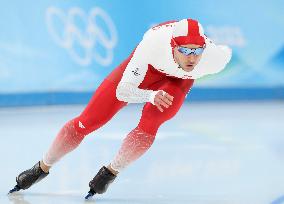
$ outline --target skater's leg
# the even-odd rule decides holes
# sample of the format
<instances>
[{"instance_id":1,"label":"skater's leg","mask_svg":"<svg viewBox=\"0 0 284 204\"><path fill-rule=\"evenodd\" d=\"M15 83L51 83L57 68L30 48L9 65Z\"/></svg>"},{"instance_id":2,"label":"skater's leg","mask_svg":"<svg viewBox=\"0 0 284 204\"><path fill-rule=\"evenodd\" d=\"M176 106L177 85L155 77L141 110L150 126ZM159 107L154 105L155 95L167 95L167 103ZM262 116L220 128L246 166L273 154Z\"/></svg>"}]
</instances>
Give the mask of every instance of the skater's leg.
<instances>
[{"instance_id":1,"label":"skater's leg","mask_svg":"<svg viewBox=\"0 0 284 204\"><path fill-rule=\"evenodd\" d=\"M79 117L73 119L66 123L60 131L46 154L44 156L43 161L44 167L49 167L51 166L66 154L75 149L79 145L86 135L96 130L102 126L114 116L116 112L120 110L120 109L127 104L116 99L115 93L116 85L108 80L105 80L96 91L86 108Z\"/></svg>"},{"instance_id":2,"label":"skater's leg","mask_svg":"<svg viewBox=\"0 0 284 204\"><path fill-rule=\"evenodd\" d=\"M120 110L123 106L127 105L127 103L120 101L116 98L116 88L119 81L123 73L123 72L131 58L131 56L114 70L110 74L102 83L98 88L86 108L79 117L74 118L65 124L58 134L48 151L45 155L42 161L35 164L32 168L20 173L18 177L16 178L17 184L10 192L11 193L17 191L21 189L26 189L46 176L49 172L49 170L52 165L66 154L76 148L81 142L86 135L102 126L114 116L116 112Z\"/></svg>"},{"instance_id":3,"label":"skater's leg","mask_svg":"<svg viewBox=\"0 0 284 204\"><path fill-rule=\"evenodd\" d=\"M126 137L123 142L122 145L119 150L114 159L108 167L113 173L117 175L120 171L144 154L151 146L154 141L155 137L155 134L152 134L142 129L138 126L132 130Z\"/></svg>"},{"instance_id":4,"label":"skater's leg","mask_svg":"<svg viewBox=\"0 0 284 204\"><path fill-rule=\"evenodd\" d=\"M123 73L133 54L133 52L129 57L108 75L102 83L97 89L92 98L83 112L77 117L70 121L66 123L58 134L52 145L49 150L45 155L41 163L44 170L48 170L53 164L66 154L76 148L81 142L86 135L96 130L102 126L106 123L123 107L128 104L127 103L120 101L116 98L116 89L120 79L122 77Z\"/></svg>"},{"instance_id":5,"label":"skater's leg","mask_svg":"<svg viewBox=\"0 0 284 204\"><path fill-rule=\"evenodd\" d=\"M105 192L108 188L109 184L113 182L119 172L137 159L145 153L151 146L155 138L157 131L161 124L173 117L177 112L180 108L183 102L186 95L193 83L193 80L177 80L167 80L166 83L163 81L155 84L155 87L151 87L152 90L162 89L171 95L174 96L174 100L171 106L163 112L159 111L156 106L155 106L150 103L146 103L143 109L142 115L138 126L131 131L124 140L122 145L119 151L112 162L110 163L108 167L102 167L95 177L89 182L90 190L85 198L88 199L96 193L100 194Z\"/></svg>"},{"instance_id":6,"label":"skater's leg","mask_svg":"<svg viewBox=\"0 0 284 204\"><path fill-rule=\"evenodd\" d=\"M45 171L49 170L54 163L56 162L66 154L76 148L81 142L85 136L85 134L80 133L75 129L74 124L74 119L69 121L61 128L55 139L49 149L44 156L42 161L41 162L41 168Z\"/></svg>"},{"instance_id":7,"label":"skater's leg","mask_svg":"<svg viewBox=\"0 0 284 204\"><path fill-rule=\"evenodd\" d=\"M49 172L50 167L57 161L63 157L64 155L73 150L78 146L86 135L102 126L109 120L110 120L117 111L127 104L116 99L115 93L116 85L112 82L105 80L96 91L90 102L87 107L80 116L76 118L71 120L65 124L56 137L48 151L45 155L42 161L35 164L32 168L27 170L23 172L16 178L17 184L10 192L17 191L21 189L26 189L46 176Z\"/></svg>"},{"instance_id":8,"label":"skater's leg","mask_svg":"<svg viewBox=\"0 0 284 204\"><path fill-rule=\"evenodd\" d=\"M154 141L158 128L166 121L170 119L177 113L181 106L183 102L185 97L193 83L193 80L184 80L174 79L157 88L165 91L174 97L173 104L167 109L162 112L159 111L156 106L155 106L150 103L146 103L143 109L142 115L138 126L131 131L124 140L122 145L118 153L114 159L108 167L115 175L124 168L144 154L151 146Z\"/></svg>"}]
</instances>

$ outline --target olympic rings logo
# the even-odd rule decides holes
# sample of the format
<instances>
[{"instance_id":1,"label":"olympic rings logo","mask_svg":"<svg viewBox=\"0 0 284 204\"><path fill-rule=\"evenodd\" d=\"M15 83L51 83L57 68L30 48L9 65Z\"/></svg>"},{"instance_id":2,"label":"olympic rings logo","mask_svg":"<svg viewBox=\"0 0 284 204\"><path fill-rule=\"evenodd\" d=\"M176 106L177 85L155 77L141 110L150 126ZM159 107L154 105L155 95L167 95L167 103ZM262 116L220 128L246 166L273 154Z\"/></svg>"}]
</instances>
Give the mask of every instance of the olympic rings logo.
<instances>
[{"instance_id":1,"label":"olympic rings logo","mask_svg":"<svg viewBox=\"0 0 284 204\"><path fill-rule=\"evenodd\" d=\"M60 9L55 7L49 7L46 12L46 21L48 30L54 41L60 46L66 49L70 55L72 59L80 65L86 66L91 64L93 59L101 65L106 66L111 64L113 60L113 49L117 43L118 40L117 33L115 26L112 20L108 14L102 9L98 7L92 8L88 15L81 8L75 7L72 8L66 13ZM106 26L108 32L103 32L103 29L96 24L96 20L100 18ZM104 56L99 54L95 49L98 45L105 50ZM81 27L76 23L79 18L84 24L84 28ZM64 26L59 30L57 24L59 23ZM80 46L81 50L75 49L76 45Z\"/></svg>"}]
</instances>

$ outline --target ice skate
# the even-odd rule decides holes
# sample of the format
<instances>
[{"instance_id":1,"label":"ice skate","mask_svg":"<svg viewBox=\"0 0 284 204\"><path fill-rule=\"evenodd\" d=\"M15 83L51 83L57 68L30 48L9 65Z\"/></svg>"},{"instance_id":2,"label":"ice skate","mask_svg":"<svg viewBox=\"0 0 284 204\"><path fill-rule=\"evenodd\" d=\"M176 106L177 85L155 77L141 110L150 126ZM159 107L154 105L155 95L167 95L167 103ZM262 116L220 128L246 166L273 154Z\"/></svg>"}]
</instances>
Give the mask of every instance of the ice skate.
<instances>
[{"instance_id":1,"label":"ice skate","mask_svg":"<svg viewBox=\"0 0 284 204\"><path fill-rule=\"evenodd\" d=\"M19 191L19 190L23 190L27 189L47 176L49 173L44 172L41 168L40 166L40 162L37 162L32 168L25 171L19 174L17 178L16 176L16 181L17 183L15 187L11 190L10 190L8 194Z\"/></svg>"},{"instance_id":2,"label":"ice skate","mask_svg":"<svg viewBox=\"0 0 284 204\"><path fill-rule=\"evenodd\" d=\"M97 193L100 194L105 193L110 183L112 183L116 177L116 175L112 173L109 169L104 166L99 170L99 171L97 174L89 183L90 190L85 198L87 200Z\"/></svg>"}]
</instances>

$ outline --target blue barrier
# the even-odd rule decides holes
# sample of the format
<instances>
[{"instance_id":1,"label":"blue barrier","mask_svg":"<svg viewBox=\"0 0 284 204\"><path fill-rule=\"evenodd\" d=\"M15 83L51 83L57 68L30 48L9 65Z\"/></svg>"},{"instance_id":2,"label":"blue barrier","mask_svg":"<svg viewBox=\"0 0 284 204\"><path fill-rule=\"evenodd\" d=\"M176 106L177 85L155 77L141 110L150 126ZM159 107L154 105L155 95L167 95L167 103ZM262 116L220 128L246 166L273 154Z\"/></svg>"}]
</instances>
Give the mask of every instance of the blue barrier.
<instances>
[{"instance_id":1,"label":"blue barrier","mask_svg":"<svg viewBox=\"0 0 284 204\"><path fill-rule=\"evenodd\" d=\"M188 96L186 100L189 101L248 101L255 100L259 101L276 100L284 100L284 87L280 87L276 88L209 88L193 88ZM39 105L58 105L81 104L86 104L90 99L93 93L94 92L46 92L44 93L24 93L4 94L0 94L0 107L30 106Z\"/></svg>"}]
</instances>

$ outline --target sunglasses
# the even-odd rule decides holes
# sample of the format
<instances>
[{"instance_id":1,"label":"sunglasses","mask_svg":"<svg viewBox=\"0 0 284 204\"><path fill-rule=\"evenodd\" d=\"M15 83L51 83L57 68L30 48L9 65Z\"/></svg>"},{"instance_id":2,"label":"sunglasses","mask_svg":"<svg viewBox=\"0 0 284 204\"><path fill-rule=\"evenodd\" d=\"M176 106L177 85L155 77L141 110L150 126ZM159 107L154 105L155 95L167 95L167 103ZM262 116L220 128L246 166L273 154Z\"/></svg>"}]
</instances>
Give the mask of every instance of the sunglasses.
<instances>
[{"instance_id":1,"label":"sunglasses","mask_svg":"<svg viewBox=\"0 0 284 204\"><path fill-rule=\"evenodd\" d=\"M179 45L178 50L179 52L186 56L189 56L191 54L195 55L199 55L202 54L205 48L206 47L194 48L180 47Z\"/></svg>"}]
</instances>

